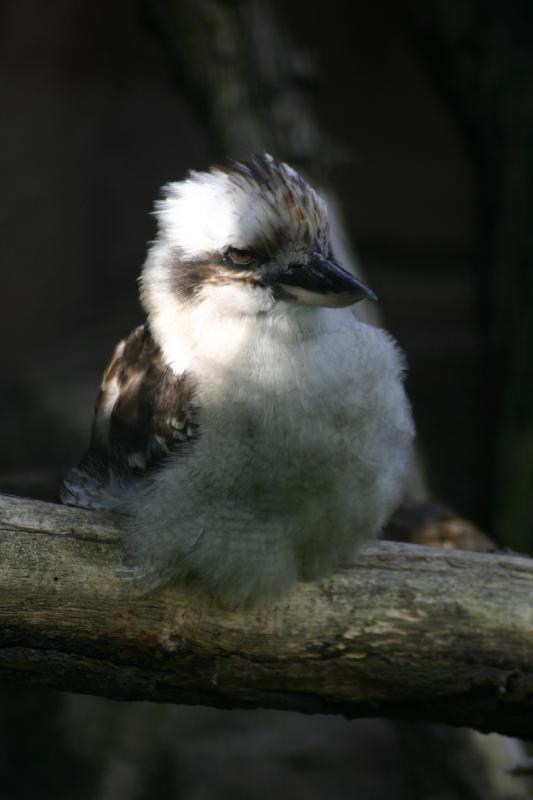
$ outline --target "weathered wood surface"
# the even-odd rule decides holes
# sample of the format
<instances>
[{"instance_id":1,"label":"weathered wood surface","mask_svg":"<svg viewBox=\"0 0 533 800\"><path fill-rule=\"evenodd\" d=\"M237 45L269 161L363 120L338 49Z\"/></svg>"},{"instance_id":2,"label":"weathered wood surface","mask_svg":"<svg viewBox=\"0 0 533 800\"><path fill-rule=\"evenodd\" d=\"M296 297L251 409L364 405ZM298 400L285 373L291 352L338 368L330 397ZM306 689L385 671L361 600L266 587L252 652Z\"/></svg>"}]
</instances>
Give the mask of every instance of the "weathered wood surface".
<instances>
[{"instance_id":1,"label":"weathered wood surface","mask_svg":"<svg viewBox=\"0 0 533 800\"><path fill-rule=\"evenodd\" d=\"M439 721L533 738L533 560L515 555L448 551L387 541L365 548L356 562L318 584L301 585L289 599L261 612L227 611L203 596L172 588L146 597L135 597L129 584L118 576L120 517L5 496L0 497L0 677L68 690L120 698L222 706L263 707L364 716L381 716Z\"/></svg>"}]
</instances>

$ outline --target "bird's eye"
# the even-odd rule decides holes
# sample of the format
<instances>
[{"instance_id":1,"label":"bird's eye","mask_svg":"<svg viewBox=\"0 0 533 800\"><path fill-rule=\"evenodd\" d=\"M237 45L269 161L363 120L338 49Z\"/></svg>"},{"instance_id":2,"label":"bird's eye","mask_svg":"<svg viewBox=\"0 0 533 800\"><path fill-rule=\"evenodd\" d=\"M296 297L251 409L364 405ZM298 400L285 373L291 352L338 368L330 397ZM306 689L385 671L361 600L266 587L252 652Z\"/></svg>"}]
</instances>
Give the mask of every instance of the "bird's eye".
<instances>
[{"instance_id":1,"label":"bird's eye","mask_svg":"<svg viewBox=\"0 0 533 800\"><path fill-rule=\"evenodd\" d=\"M227 251L227 256L231 263L236 266L246 266L252 263L254 259L254 255L251 251L230 247Z\"/></svg>"}]
</instances>

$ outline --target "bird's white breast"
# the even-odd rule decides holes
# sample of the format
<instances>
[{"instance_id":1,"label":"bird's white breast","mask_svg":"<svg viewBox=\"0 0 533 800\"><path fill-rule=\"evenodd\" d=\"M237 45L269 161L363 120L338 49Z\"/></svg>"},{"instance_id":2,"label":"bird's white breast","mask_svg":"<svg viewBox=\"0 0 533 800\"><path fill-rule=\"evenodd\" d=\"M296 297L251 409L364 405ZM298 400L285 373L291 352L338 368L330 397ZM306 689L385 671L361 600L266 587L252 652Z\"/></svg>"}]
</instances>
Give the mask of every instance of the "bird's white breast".
<instances>
[{"instance_id":1,"label":"bird's white breast","mask_svg":"<svg viewBox=\"0 0 533 800\"><path fill-rule=\"evenodd\" d=\"M136 520L130 532L130 549L143 563L152 562L154 572L161 575L171 563L172 573L194 571L207 586L234 602L262 601L285 590L295 579L318 576L349 555L358 541L376 535L400 497L412 433L411 419L401 380L402 364L397 349L386 333L358 322L350 310L297 308L280 303L270 313L238 316L220 313L206 302L185 325L179 347L189 351L187 360L196 381L199 410L200 437L185 455L177 454L136 504Z\"/></svg>"}]
</instances>

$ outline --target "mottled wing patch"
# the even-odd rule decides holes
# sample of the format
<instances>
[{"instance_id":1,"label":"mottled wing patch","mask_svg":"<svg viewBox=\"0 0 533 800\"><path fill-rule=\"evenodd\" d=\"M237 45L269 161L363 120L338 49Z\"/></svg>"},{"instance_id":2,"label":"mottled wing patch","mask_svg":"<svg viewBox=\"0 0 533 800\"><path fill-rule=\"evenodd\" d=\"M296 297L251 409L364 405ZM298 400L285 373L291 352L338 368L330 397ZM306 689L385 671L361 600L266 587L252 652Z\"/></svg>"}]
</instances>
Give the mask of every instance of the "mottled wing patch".
<instances>
[{"instance_id":1,"label":"mottled wing patch","mask_svg":"<svg viewBox=\"0 0 533 800\"><path fill-rule=\"evenodd\" d=\"M141 325L117 346L103 376L95 408L90 447L80 463L71 473L65 482L61 496L62 501L69 504L97 507L112 507L121 487L147 474L162 464L168 455L196 438L198 434L197 410L194 401L194 384L189 374L176 375L165 362L146 325Z\"/></svg>"}]
</instances>

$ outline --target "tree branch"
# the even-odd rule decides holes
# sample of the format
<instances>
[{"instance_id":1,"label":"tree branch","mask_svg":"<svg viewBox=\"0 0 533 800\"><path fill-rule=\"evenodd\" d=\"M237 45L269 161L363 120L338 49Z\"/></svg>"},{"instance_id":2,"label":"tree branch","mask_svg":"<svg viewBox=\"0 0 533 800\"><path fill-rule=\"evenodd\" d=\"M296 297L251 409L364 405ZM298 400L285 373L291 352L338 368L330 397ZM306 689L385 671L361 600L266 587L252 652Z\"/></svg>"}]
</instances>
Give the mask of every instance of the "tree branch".
<instances>
[{"instance_id":1,"label":"tree branch","mask_svg":"<svg viewBox=\"0 0 533 800\"><path fill-rule=\"evenodd\" d=\"M366 547L356 561L320 583L301 585L290 598L262 612L227 611L205 597L175 588L139 598L115 572L120 561L119 536L120 517L0 495L0 674L5 678L120 699L136 699L229 707L263 707L326 713L341 713L351 717L386 716L411 720L431 720L533 738L533 560L516 555L449 551L389 542Z\"/></svg>"}]
</instances>

